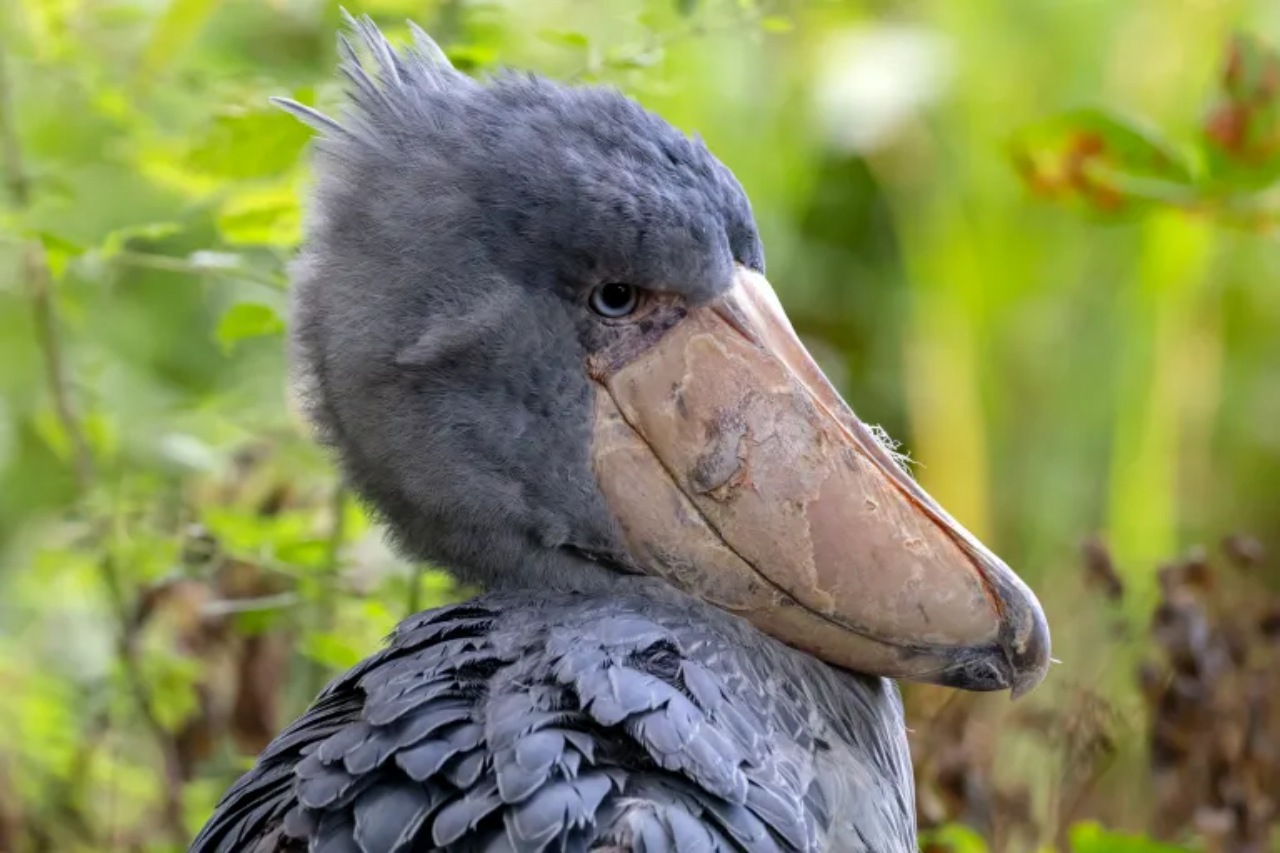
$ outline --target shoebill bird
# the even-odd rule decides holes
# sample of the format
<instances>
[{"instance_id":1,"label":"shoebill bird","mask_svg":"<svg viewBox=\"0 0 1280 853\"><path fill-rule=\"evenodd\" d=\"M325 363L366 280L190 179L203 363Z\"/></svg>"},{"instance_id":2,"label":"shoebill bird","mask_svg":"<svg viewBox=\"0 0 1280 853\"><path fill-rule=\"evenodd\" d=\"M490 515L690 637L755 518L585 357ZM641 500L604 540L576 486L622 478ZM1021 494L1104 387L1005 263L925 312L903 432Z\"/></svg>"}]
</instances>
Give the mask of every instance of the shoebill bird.
<instances>
[{"instance_id":1,"label":"shoebill bird","mask_svg":"<svg viewBox=\"0 0 1280 853\"><path fill-rule=\"evenodd\" d=\"M319 131L311 214L294 277L293 356L310 415L350 481L408 556L446 567L460 580L489 590L473 600L408 617L380 651L333 681L224 796L192 851L637 851L821 851L900 853L916 850L913 781L894 677L971 689L1027 691L1045 676L1050 640L1039 603L1018 577L928 496L841 398L800 343L766 278L761 240L740 183L706 148L614 91L507 73L481 83L457 72L424 33L398 51L367 21L351 22L361 50L340 39L350 103L336 120L290 101L282 105Z\"/></svg>"}]
</instances>

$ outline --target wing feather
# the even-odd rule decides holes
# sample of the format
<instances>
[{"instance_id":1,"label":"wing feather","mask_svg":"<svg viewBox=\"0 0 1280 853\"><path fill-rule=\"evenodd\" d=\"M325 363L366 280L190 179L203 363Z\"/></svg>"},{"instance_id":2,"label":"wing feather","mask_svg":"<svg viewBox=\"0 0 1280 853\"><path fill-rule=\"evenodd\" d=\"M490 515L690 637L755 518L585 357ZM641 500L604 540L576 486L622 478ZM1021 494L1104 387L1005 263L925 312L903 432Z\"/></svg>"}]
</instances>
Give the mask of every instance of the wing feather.
<instances>
[{"instance_id":1,"label":"wing feather","mask_svg":"<svg viewBox=\"0 0 1280 853\"><path fill-rule=\"evenodd\" d=\"M670 853L825 851L834 837L855 837L835 826L831 791L855 790L861 777L877 779L899 766L900 743L873 746L870 765L850 768L848 779L832 788L821 755L827 738L837 738L820 694L795 679L819 680L831 691L871 689L870 683L796 666L805 659L706 608L691 619L690 604L673 605L645 597L489 594L473 602L419 614L400 625L385 649L330 684L309 711L266 749L255 767L231 788L191 849L194 853L309 850L403 853L418 849L542 851L607 850ZM868 850L906 852L910 831L858 826L857 832L893 841ZM889 821L910 821L897 807L858 812L887 815Z\"/></svg>"}]
</instances>

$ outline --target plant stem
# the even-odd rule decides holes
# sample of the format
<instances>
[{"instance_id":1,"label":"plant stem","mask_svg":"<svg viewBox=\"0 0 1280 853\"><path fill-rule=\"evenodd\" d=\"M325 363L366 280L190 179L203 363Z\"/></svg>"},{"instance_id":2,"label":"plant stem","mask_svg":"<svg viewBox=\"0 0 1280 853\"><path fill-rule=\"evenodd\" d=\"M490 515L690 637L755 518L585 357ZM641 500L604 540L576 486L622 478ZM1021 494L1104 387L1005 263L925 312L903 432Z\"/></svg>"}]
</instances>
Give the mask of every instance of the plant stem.
<instances>
[{"instance_id":1,"label":"plant stem","mask_svg":"<svg viewBox=\"0 0 1280 853\"><path fill-rule=\"evenodd\" d=\"M183 258L135 251L122 251L111 256L111 260L120 265L138 267L201 277L221 277L239 279L268 287L274 290L282 290L285 286L283 280L270 274L242 266L228 266L202 265Z\"/></svg>"},{"instance_id":2,"label":"plant stem","mask_svg":"<svg viewBox=\"0 0 1280 853\"><path fill-rule=\"evenodd\" d=\"M23 276L28 288L35 325L35 330L45 369L46 381L59 423L69 443L77 482L82 492L87 492L93 484L95 477L95 467L91 451L75 410L59 333L59 319L54 297L52 277L42 245L33 241L23 248Z\"/></svg>"},{"instance_id":3,"label":"plant stem","mask_svg":"<svg viewBox=\"0 0 1280 853\"><path fill-rule=\"evenodd\" d=\"M166 829L174 843L181 849L191 841L185 825L183 799L184 773L173 737L160 720L155 710L150 691L138 662L137 645L138 622L133 616L113 555L108 554L99 561L100 570L118 628L117 651L130 695L147 729L160 751L166 776L162 782L163 794L163 818Z\"/></svg>"},{"instance_id":4,"label":"plant stem","mask_svg":"<svg viewBox=\"0 0 1280 853\"><path fill-rule=\"evenodd\" d=\"M0 850L18 850L18 839L20 832L21 816L16 797L13 792L10 778L9 763L4 755L0 755Z\"/></svg>"},{"instance_id":5,"label":"plant stem","mask_svg":"<svg viewBox=\"0 0 1280 853\"><path fill-rule=\"evenodd\" d=\"M421 593L422 579L427 567L423 562L415 562L409 577L406 604L406 617L414 615L421 610Z\"/></svg>"},{"instance_id":6,"label":"plant stem","mask_svg":"<svg viewBox=\"0 0 1280 853\"><path fill-rule=\"evenodd\" d=\"M46 381L59 423L68 440L77 482L82 490L87 490L94 480L94 466L91 453L73 406L58 330L59 324L51 273L43 247L38 241L27 241L22 250L22 279L26 284L31 302L37 340L44 364ZM15 207L21 211L30 205L31 185L18 139L11 83L8 73L8 59L4 44L0 41L0 147L8 190Z\"/></svg>"},{"instance_id":7,"label":"plant stem","mask_svg":"<svg viewBox=\"0 0 1280 853\"><path fill-rule=\"evenodd\" d=\"M336 590L341 558L341 549L346 537L346 505L348 493L345 483L339 482L335 487L331 499L332 518L326 543L325 559L321 569L321 585L314 611L315 629L321 631L330 630L335 618L333 597L337 594ZM329 673L326 667L318 661L312 660L305 681L309 701L319 694L327 682Z\"/></svg>"},{"instance_id":8,"label":"plant stem","mask_svg":"<svg viewBox=\"0 0 1280 853\"><path fill-rule=\"evenodd\" d=\"M0 155L3 159L4 169L9 193L18 207L24 207L29 203L30 189L29 179L25 170L17 135L11 85L8 77L7 54L4 43L0 41Z\"/></svg>"}]
</instances>

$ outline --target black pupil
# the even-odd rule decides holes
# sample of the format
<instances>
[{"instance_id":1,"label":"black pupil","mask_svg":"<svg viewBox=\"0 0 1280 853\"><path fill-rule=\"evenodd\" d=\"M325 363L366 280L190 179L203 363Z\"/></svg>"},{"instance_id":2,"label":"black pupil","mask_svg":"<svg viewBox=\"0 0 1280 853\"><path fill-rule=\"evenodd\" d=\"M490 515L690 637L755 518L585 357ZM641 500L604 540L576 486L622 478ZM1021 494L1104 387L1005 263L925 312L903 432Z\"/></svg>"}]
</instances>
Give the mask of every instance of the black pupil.
<instances>
[{"instance_id":1,"label":"black pupil","mask_svg":"<svg viewBox=\"0 0 1280 853\"><path fill-rule=\"evenodd\" d=\"M617 315L628 312L631 308L634 301L634 291L630 285L619 283L612 283L602 286L599 295L599 302L604 314Z\"/></svg>"}]
</instances>

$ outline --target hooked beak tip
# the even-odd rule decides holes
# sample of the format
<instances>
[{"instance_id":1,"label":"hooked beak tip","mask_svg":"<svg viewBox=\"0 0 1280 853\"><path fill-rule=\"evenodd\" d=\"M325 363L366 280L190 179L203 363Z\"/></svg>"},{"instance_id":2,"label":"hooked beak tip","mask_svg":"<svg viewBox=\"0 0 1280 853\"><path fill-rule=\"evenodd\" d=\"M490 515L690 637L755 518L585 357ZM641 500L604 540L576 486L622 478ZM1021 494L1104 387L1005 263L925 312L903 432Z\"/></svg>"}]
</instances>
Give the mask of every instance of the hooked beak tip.
<instances>
[{"instance_id":1,"label":"hooked beak tip","mask_svg":"<svg viewBox=\"0 0 1280 853\"><path fill-rule=\"evenodd\" d=\"M1045 615L1033 593L1007 567L997 561L994 567L995 594L999 602L999 624L994 641L982 645L956 648L951 655L951 663L933 680L942 685L980 692L1009 690L1015 700L1029 693L1044 680L1050 665L1050 636Z\"/></svg>"},{"instance_id":2,"label":"hooked beak tip","mask_svg":"<svg viewBox=\"0 0 1280 853\"><path fill-rule=\"evenodd\" d=\"M1025 673L1016 679L1010 690L1011 700L1018 700L1035 688L1043 679L1043 673Z\"/></svg>"},{"instance_id":3,"label":"hooked beak tip","mask_svg":"<svg viewBox=\"0 0 1280 853\"><path fill-rule=\"evenodd\" d=\"M1030 692L1042 683L1047 674L1048 666L1047 661L1042 664L1021 665L1015 660L1011 662L1012 674L1010 687L1011 699L1017 700Z\"/></svg>"},{"instance_id":4,"label":"hooked beak tip","mask_svg":"<svg viewBox=\"0 0 1280 853\"><path fill-rule=\"evenodd\" d=\"M1012 589L1006 589L1003 597L1007 608L1000 635L1000 643L1004 650L1009 670L1008 686L1014 700L1026 695L1043 681L1047 674L1051 659L1050 633L1044 613L1035 596L1018 580Z\"/></svg>"}]
</instances>

